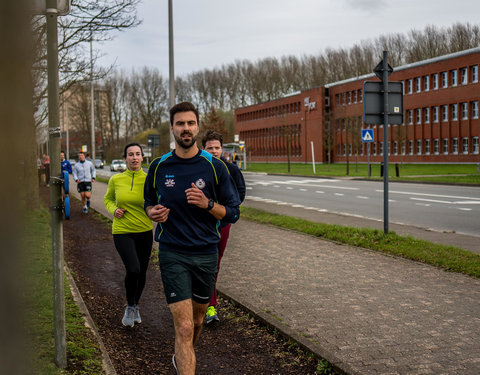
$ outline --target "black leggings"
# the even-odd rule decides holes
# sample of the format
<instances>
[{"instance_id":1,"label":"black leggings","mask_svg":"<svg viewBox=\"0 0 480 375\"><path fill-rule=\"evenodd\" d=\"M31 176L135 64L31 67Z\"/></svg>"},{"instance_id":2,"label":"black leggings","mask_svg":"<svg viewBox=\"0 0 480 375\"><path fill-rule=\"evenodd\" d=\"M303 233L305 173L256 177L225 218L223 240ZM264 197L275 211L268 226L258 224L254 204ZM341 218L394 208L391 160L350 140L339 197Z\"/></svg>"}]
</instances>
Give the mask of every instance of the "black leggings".
<instances>
[{"instance_id":1,"label":"black leggings","mask_svg":"<svg viewBox=\"0 0 480 375\"><path fill-rule=\"evenodd\" d=\"M146 274L152 249L153 238L151 230L146 232L138 233L114 234L113 237L115 246L125 266L126 271L125 284L127 301L128 305L133 305L138 304L146 282Z\"/></svg>"}]
</instances>

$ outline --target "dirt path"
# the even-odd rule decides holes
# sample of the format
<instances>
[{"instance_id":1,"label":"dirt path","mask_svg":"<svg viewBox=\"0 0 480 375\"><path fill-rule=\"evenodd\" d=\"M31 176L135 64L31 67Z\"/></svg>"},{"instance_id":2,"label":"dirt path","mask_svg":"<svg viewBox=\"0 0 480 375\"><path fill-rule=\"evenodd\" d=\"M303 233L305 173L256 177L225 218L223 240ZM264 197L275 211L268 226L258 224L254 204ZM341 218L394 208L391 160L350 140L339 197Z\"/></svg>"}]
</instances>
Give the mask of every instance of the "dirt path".
<instances>
[{"instance_id":1,"label":"dirt path","mask_svg":"<svg viewBox=\"0 0 480 375\"><path fill-rule=\"evenodd\" d=\"M170 360L173 353L173 327L171 317L164 298L160 274L155 264L156 259L152 260L147 278L147 284L140 304L143 323L132 328L123 327L121 321L125 305L123 282L124 274L123 265L114 247L109 223L101 220L98 215L81 213L81 204L74 198L71 203L72 219L63 223L65 260L75 279L76 283L102 338L114 366L118 374L140 375L145 374L175 374ZM274 334L270 333L256 321L226 301L222 301L221 308L222 320L212 327L205 327L197 349L197 374L209 375L216 374L293 374L297 375L314 374L317 361L307 356L295 346ZM48 190L44 187L41 192L43 198L48 200Z\"/></svg>"}]
</instances>

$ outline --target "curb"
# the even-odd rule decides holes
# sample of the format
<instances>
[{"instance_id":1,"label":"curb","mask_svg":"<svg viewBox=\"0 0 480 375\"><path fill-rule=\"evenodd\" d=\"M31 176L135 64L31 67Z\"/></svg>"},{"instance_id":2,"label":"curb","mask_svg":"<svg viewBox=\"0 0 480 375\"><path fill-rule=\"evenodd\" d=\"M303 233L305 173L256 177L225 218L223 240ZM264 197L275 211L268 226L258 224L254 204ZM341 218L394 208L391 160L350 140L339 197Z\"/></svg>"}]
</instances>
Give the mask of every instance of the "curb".
<instances>
[{"instance_id":1,"label":"curb","mask_svg":"<svg viewBox=\"0 0 480 375\"><path fill-rule=\"evenodd\" d=\"M64 265L64 270L69 280L70 286L70 290L72 294L73 298L80 310L84 316L85 321L85 325L90 329L99 345L102 355L102 367L106 375L118 375L111 361L107 351L99 334L94 322L82 297L77 287L74 279L68 267L69 266Z\"/></svg>"}]
</instances>

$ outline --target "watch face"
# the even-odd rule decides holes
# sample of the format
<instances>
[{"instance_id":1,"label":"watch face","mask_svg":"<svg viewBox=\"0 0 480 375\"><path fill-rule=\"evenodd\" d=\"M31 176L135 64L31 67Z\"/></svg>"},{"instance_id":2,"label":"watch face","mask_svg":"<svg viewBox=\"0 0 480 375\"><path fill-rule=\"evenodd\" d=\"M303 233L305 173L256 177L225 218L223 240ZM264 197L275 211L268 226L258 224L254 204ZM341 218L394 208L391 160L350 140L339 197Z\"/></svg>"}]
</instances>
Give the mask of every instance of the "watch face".
<instances>
[{"instance_id":1,"label":"watch face","mask_svg":"<svg viewBox=\"0 0 480 375\"><path fill-rule=\"evenodd\" d=\"M213 208L214 204L214 203L213 199L210 199L208 203L208 205L207 210L211 210Z\"/></svg>"}]
</instances>

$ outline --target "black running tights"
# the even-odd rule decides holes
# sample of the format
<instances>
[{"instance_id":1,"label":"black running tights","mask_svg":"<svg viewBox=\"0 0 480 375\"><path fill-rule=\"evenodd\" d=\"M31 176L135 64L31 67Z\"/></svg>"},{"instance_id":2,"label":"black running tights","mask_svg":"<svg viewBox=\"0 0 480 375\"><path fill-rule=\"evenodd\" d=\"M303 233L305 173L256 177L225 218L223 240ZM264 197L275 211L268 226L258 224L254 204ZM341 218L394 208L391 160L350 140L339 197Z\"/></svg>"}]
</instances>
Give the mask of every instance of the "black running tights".
<instances>
[{"instance_id":1,"label":"black running tights","mask_svg":"<svg viewBox=\"0 0 480 375\"><path fill-rule=\"evenodd\" d=\"M133 305L138 304L146 282L146 274L152 249L153 238L151 230L146 232L138 233L116 234L113 235L115 246L125 266L126 271L125 284L127 301L128 305Z\"/></svg>"}]
</instances>

